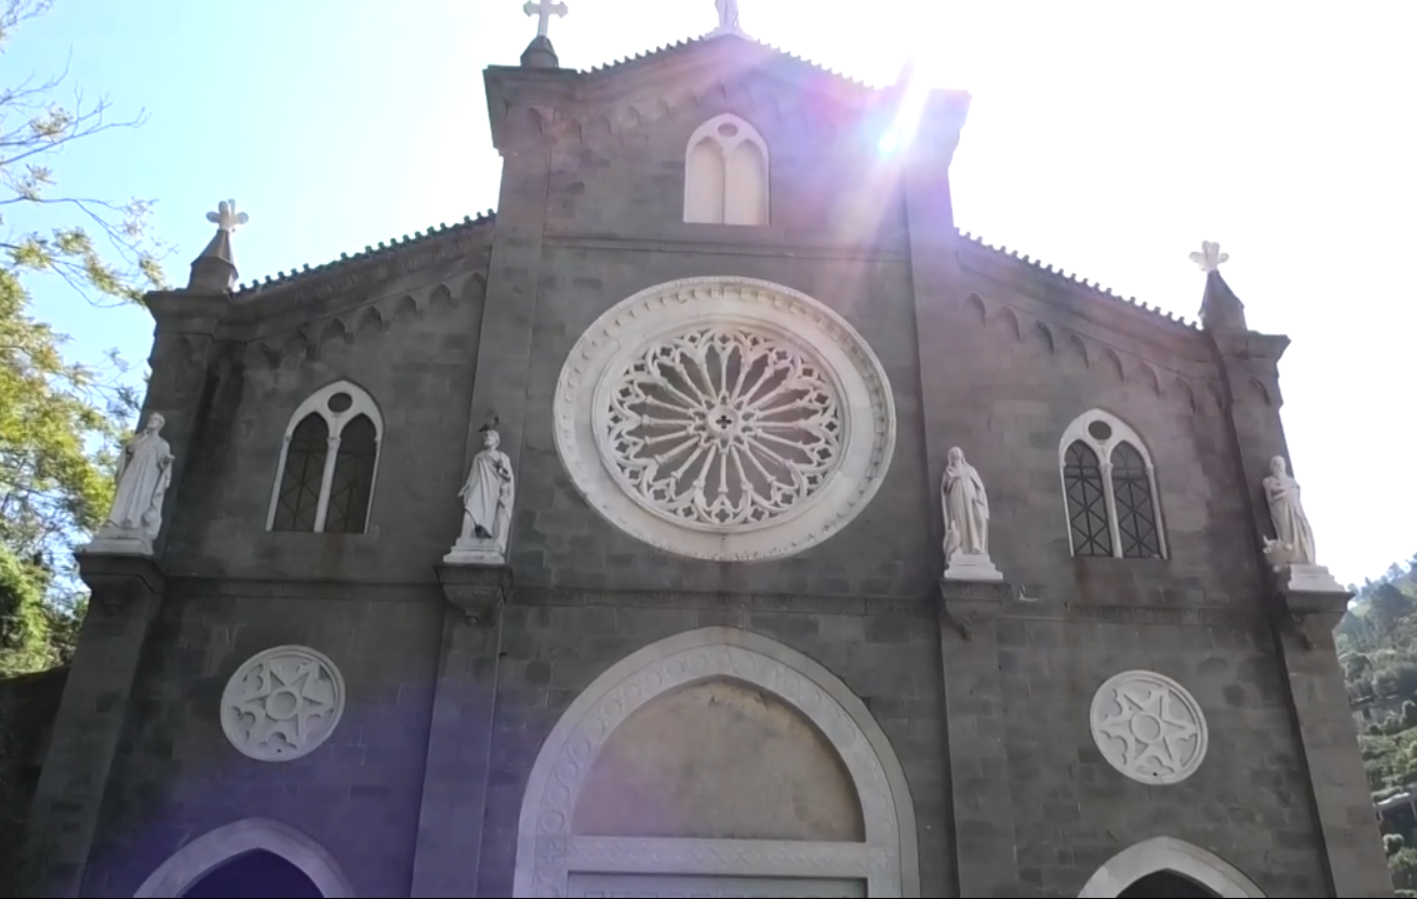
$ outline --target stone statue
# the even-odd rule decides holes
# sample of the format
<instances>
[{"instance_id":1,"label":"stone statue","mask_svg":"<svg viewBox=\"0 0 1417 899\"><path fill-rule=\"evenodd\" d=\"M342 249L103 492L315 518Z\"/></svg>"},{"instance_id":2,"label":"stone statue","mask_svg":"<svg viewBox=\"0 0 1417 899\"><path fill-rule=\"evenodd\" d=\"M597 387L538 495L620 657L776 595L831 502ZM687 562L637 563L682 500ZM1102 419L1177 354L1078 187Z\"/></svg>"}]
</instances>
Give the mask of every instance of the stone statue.
<instances>
[{"instance_id":1,"label":"stone statue","mask_svg":"<svg viewBox=\"0 0 1417 899\"><path fill-rule=\"evenodd\" d=\"M1316 565L1315 545L1312 530L1301 504L1300 487L1295 479L1288 474L1285 459L1281 456L1274 456L1270 464L1271 475L1263 480L1263 484L1271 520L1277 538L1273 541L1267 541L1267 553L1271 553L1270 547L1283 550L1287 563L1295 565Z\"/></svg>"},{"instance_id":2,"label":"stone statue","mask_svg":"<svg viewBox=\"0 0 1417 899\"><path fill-rule=\"evenodd\" d=\"M505 564L505 555L515 497L515 480L508 456L499 449L500 436L493 423L482 428L484 447L474 458L467 478L458 495L463 501L464 513L461 534L452 551L445 558L445 562L467 564Z\"/></svg>"},{"instance_id":3,"label":"stone statue","mask_svg":"<svg viewBox=\"0 0 1417 899\"><path fill-rule=\"evenodd\" d=\"M1317 564L1313 532L1302 506L1299 484L1288 472L1283 456L1274 456L1270 463L1271 475L1262 480L1265 496L1276 537L1272 539L1262 534L1265 558L1279 578L1281 589L1288 593L1343 593L1347 592L1326 568Z\"/></svg>"},{"instance_id":4,"label":"stone statue","mask_svg":"<svg viewBox=\"0 0 1417 899\"><path fill-rule=\"evenodd\" d=\"M739 30L739 13L737 0L715 0L719 18L718 30Z\"/></svg>"},{"instance_id":5,"label":"stone statue","mask_svg":"<svg viewBox=\"0 0 1417 899\"><path fill-rule=\"evenodd\" d=\"M961 449L955 446L949 450L946 470L941 485L941 496L946 528L944 547L947 561L959 553L988 556L988 530L989 512L987 493L977 470L967 462Z\"/></svg>"},{"instance_id":6,"label":"stone statue","mask_svg":"<svg viewBox=\"0 0 1417 899\"><path fill-rule=\"evenodd\" d=\"M151 555L153 543L161 527L162 510L166 492L171 480L174 457L166 440L159 435L166 419L160 414L150 415L145 426L125 447L118 463L117 487L113 505L106 520L88 549L92 551Z\"/></svg>"},{"instance_id":7,"label":"stone statue","mask_svg":"<svg viewBox=\"0 0 1417 899\"><path fill-rule=\"evenodd\" d=\"M989 558L988 543L989 507L986 489L977 470L967 462L961 448L953 447L948 451L946 469L941 482L941 501L945 524L944 552L946 561L945 579L995 581L1003 577Z\"/></svg>"}]
</instances>

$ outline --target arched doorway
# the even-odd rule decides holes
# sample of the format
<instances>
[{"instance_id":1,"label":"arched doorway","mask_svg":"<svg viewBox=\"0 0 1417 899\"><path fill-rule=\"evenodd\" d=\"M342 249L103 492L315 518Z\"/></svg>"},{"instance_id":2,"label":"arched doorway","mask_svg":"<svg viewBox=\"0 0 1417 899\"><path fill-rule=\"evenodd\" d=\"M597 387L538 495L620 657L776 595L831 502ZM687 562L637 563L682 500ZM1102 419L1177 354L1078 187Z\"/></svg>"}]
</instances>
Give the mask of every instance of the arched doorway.
<instances>
[{"instance_id":1,"label":"arched doorway","mask_svg":"<svg viewBox=\"0 0 1417 899\"><path fill-rule=\"evenodd\" d=\"M1162 897L1166 899L1249 899L1255 897L1262 899L1265 895L1257 885L1236 868L1209 851L1174 838L1158 837L1135 844L1112 857L1097 870L1079 893L1079 899L1119 899L1135 897Z\"/></svg>"},{"instance_id":2,"label":"arched doorway","mask_svg":"<svg viewBox=\"0 0 1417 899\"><path fill-rule=\"evenodd\" d=\"M242 855L223 863L203 876L182 894L185 899L322 899L323 895L313 881L297 867L279 856L264 849Z\"/></svg>"},{"instance_id":3,"label":"arched doorway","mask_svg":"<svg viewBox=\"0 0 1417 899\"><path fill-rule=\"evenodd\" d=\"M156 869L134 893L135 899L203 899L222 896L260 897L350 899L356 895L333 857L317 842L294 827L270 819L250 818L219 827L187 843ZM243 892L250 887L257 892Z\"/></svg>"},{"instance_id":4,"label":"arched doorway","mask_svg":"<svg viewBox=\"0 0 1417 899\"><path fill-rule=\"evenodd\" d=\"M1160 871L1145 876L1134 882L1118 894L1118 899L1219 899L1219 894L1171 871Z\"/></svg>"},{"instance_id":5,"label":"arched doorway","mask_svg":"<svg viewBox=\"0 0 1417 899\"><path fill-rule=\"evenodd\" d=\"M885 736L858 697L821 665L776 641L741 630L717 627L680 634L639 650L604 673L577 698L548 736L530 775L520 817L513 896L661 895L837 897L920 896L914 810L903 772Z\"/></svg>"}]
</instances>

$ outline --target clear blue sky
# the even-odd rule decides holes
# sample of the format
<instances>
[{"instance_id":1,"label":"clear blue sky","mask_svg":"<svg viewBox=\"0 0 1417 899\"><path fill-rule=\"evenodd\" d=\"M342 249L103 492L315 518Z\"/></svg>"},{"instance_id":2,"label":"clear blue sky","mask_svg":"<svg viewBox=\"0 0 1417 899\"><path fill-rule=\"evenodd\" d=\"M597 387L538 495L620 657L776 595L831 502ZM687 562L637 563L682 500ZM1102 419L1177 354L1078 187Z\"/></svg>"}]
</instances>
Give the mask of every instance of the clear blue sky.
<instances>
[{"instance_id":1,"label":"clear blue sky","mask_svg":"<svg viewBox=\"0 0 1417 899\"><path fill-rule=\"evenodd\" d=\"M953 174L960 227L1187 317L1195 317L1204 280L1186 255L1208 238L1233 255L1224 273L1248 307L1251 326L1295 339L1281 368L1291 449L1324 561L1343 580L1360 580L1417 551L1417 481L1401 471L1412 454L1414 291L1407 261L1417 240L1417 187L1410 93L1417 70L1409 45L1417 12L1410 4L1363 2L1337 4L925 2L869 5L799 0L740 0L743 28L758 38L871 83L889 82L909 55L923 54L939 83L970 90L975 98ZM51 14L18 30L3 61L5 80L57 72L71 56L70 85L112 98L118 115L145 107L152 118L140 131L114 131L67 152L54 166L68 194L159 199L156 230L177 248L168 265L170 280L185 284L188 263L211 235L203 214L228 195L253 217L235 240L243 281L310 263L495 206L500 161L489 143L481 69L515 62L535 30L517 0L241 0L60 0ZM715 22L713 0L568 0L570 15L551 24L562 66L588 68L707 31ZM148 353L152 324L140 310L95 311L47 284L36 293L39 311L75 337L74 354L91 359L110 345L137 361Z\"/></svg>"}]
</instances>

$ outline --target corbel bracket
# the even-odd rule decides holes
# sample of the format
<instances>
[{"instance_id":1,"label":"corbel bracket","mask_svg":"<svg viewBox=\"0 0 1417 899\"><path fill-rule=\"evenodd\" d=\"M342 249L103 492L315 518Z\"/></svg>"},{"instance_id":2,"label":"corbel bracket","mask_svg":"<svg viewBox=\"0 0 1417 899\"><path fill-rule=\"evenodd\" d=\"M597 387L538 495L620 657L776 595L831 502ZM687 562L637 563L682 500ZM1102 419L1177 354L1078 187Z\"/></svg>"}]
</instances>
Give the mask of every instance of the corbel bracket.
<instances>
[{"instance_id":1,"label":"corbel bracket","mask_svg":"<svg viewBox=\"0 0 1417 899\"><path fill-rule=\"evenodd\" d=\"M942 579L939 583L939 613L941 624L955 631L964 641L971 641L990 618L998 614L1014 591L1013 585L1002 581L967 581Z\"/></svg>"},{"instance_id":2,"label":"corbel bracket","mask_svg":"<svg viewBox=\"0 0 1417 899\"><path fill-rule=\"evenodd\" d=\"M490 626L496 621L499 611L512 597L513 576L510 566L485 566L437 564L435 570L446 600L465 615L468 623L482 627Z\"/></svg>"}]
</instances>

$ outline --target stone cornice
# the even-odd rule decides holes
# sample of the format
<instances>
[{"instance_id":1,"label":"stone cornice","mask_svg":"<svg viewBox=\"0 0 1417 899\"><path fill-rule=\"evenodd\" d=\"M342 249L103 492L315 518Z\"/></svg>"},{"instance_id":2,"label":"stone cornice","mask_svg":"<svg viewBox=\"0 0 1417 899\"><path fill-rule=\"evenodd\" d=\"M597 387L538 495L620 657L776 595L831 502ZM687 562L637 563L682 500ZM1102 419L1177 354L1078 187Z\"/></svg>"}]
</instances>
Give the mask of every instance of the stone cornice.
<instances>
[{"instance_id":1,"label":"stone cornice","mask_svg":"<svg viewBox=\"0 0 1417 899\"><path fill-rule=\"evenodd\" d=\"M273 306L285 307L313 300L324 300L360 291L372 285L423 270L439 263L455 260L474 250L490 237L495 223L495 212L489 211L475 218L467 217L459 224L438 226L378 244L352 256L341 254L340 260L266 277L263 281L246 283L231 297L236 321L258 318Z\"/></svg>"}]
</instances>

